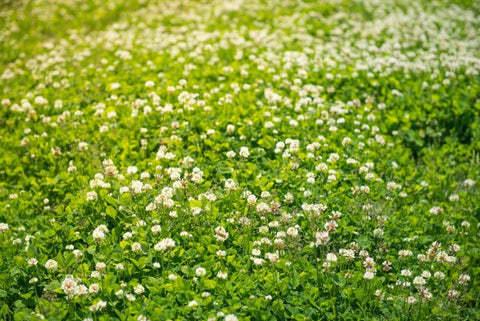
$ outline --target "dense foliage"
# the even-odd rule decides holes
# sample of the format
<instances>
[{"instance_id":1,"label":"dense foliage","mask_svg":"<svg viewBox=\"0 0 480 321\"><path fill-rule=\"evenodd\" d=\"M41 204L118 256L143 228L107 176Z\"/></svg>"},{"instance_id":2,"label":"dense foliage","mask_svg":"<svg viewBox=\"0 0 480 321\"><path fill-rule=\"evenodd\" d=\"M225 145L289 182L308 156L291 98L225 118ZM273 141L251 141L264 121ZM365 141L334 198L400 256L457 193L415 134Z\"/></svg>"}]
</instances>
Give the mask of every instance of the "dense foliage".
<instances>
[{"instance_id":1,"label":"dense foliage","mask_svg":"<svg viewBox=\"0 0 480 321\"><path fill-rule=\"evenodd\" d=\"M342 0L316 1L284 0L180 1L94 0L12 0L3 2L0 19L0 318L6 320L362 320L480 320L480 246L478 233L480 214L480 4L474 1Z\"/></svg>"}]
</instances>

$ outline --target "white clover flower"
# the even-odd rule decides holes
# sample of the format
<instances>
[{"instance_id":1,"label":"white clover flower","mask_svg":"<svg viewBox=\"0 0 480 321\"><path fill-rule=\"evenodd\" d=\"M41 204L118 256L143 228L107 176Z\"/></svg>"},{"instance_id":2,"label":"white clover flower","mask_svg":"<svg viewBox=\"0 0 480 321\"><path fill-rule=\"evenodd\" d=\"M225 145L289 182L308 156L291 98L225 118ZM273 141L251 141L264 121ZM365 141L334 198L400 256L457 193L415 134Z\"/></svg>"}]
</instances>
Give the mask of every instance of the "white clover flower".
<instances>
[{"instance_id":1,"label":"white clover flower","mask_svg":"<svg viewBox=\"0 0 480 321\"><path fill-rule=\"evenodd\" d=\"M229 235L229 234L225 229L223 226L217 226L215 229L215 238L219 241L224 242L228 239Z\"/></svg>"},{"instance_id":2,"label":"white clover flower","mask_svg":"<svg viewBox=\"0 0 480 321\"><path fill-rule=\"evenodd\" d=\"M418 277L415 277L412 283L417 286L422 286L426 284L426 280L421 276L416 276Z\"/></svg>"},{"instance_id":3,"label":"white clover flower","mask_svg":"<svg viewBox=\"0 0 480 321\"><path fill-rule=\"evenodd\" d=\"M430 214L437 215L441 214L444 211L443 208L436 206L434 208L433 206L430 210Z\"/></svg>"},{"instance_id":4,"label":"white clover flower","mask_svg":"<svg viewBox=\"0 0 480 321\"><path fill-rule=\"evenodd\" d=\"M199 174L194 173L193 175L192 173L191 181L196 184L200 184L203 180L202 176Z\"/></svg>"},{"instance_id":5,"label":"white clover flower","mask_svg":"<svg viewBox=\"0 0 480 321\"><path fill-rule=\"evenodd\" d=\"M239 150L239 155L244 158L248 158L250 155L249 149L246 147L241 147L240 152Z\"/></svg>"},{"instance_id":6,"label":"white clover flower","mask_svg":"<svg viewBox=\"0 0 480 321\"><path fill-rule=\"evenodd\" d=\"M157 205L154 203L149 203L145 208L145 210L149 212L153 211L157 209Z\"/></svg>"},{"instance_id":7,"label":"white clover flower","mask_svg":"<svg viewBox=\"0 0 480 321\"><path fill-rule=\"evenodd\" d=\"M192 237L192 234L186 231L182 231L180 234L181 237L184 238Z\"/></svg>"},{"instance_id":8,"label":"white clover flower","mask_svg":"<svg viewBox=\"0 0 480 321\"><path fill-rule=\"evenodd\" d=\"M228 273L220 271L217 274L217 278L222 279L227 279L228 277Z\"/></svg>"},{"instance_id":9,"label":"white clover flower","mask_svg":"<svg viewBox=\"0 0 480 321\"><path fill-rule=\"evenodd\" d=\"M88 289L85 285L81 284L76 286L74 295L78 296L79 297L84 297L88 295Z\"/></svg>"},{"instance_id":10,"label":"white clover flower","mask_svg":"<svg viewBox=\"0 0 480 321\"><path fill-rule=\"evenodd\" d=\"M473 186L475 183L475 181L471 179L466 179L463 183L465 187L469 188Z\"/></svg>"},{"instance_id":11,"label":"white clover flower","mask_svg":"<svg viewBox=\"0 0 480 321\"><path fill-rule=\"evenodd\" d=\"M355 251L354 251L350 249L340 249L339 252L339 254L345 257L349 261L354 259L355 257Z\"/></svg>"},{"instance_id":12,"label":"white clover flower","mask_svg":"<svg viewBox=\"0 0 480 321\"><path fill-rule=\"evenodd\" d=\"M453 300L457 299L460 294L459 293L459 292L454 289L450 289L447 293L447 297L451 300Z\"/></svg>"},{"instance_id":13,"label":"white clover flower","mask_svg":"<svg viewBox=\"0 0 480 321\"><path fill-rule=\"evenodd\" d=\"M262 203L257 204L256 211L257 209L257 212L261 213L265 213L270 212L271 209L269 205L264 202L260 202Z\"/></svg>"},{"instance_id":14,"label":"white clover flower","mask_svg":"<svg viewBox=\"0 0 480 321\"><path fill-rule=\"evenodd\" d=\"M369 257L365 258L365 259L363 263L363 266L367 269L371 269L373 268L375 263L373 258Z\"/></svg>"},{"instance_id":15,"label":"white clover flower","mask_svg":"<svg viewBox=\"0 0 480 321\"><path fill-rule=\"evenodd\" d=\"M97 200L98 197L96 192L95 191L91 191L87 193L87 195L86 200L89 201L93 201Z\"/></svg>"},{"instance_id":16,"label":"white clover flower","mask_svg":"<svg viewBox=\"0 0 480 321\"><path fill-rule=\"evenodd\" d=\"M47 260L47 261L44 266L49 270L56 270L58 268L58 264L57 261L53 260L54 259L51 259Z\"/></svg>"},{"instance_id":17,"label":"white clover flower","mask_svg":"<svg viewBox=\"0 0 480 321\"><path fill-rule=\"evenodd\" d=\"M197 267L199 268L196 268L195 273L196 275L202 277L200 276L204 276L206 275L206 271L205 268L201 267Z\"/></svg>"},{"instance_id":18,"label":"white clover flower","mask_svg":"<svg viewBox=\"0 0 480 321\"><path fill-rule=\"evenodd\" d=\"M98 310L104 310L106 308L107 304L107 302L101 300L98 302L97 303Z\"/></svg>"},{"instance_id":19,"label":"white clover flower","mask_svg":"<svg viewBox=\"0 0 480 321\"><path fill-rule=\"evenodd\" d=\"M239 319L233 314L227 314L226 316L225 314L225 319L223 320L228 321L238 321Z\"/></svg>"},{"instance_id":20,"label":"white clover flower","mask_svg":"<svg viewBox=\"0 0 480 321\"><path fill-rule=\"evenodd\" d=\"M374 230L373 233L374 235L378 237L383 236L384 232L383 229L379 228L378 228Z\"/></svg>"},{"instance_id":21,"label":"white clover flower","mask_svg":"<svg viewBox=\"0 0 480 321\"><path fill-rule=\"evenodd\" d=\"M78 145L78 149L81 151L85 151L88 150L88 144L85 142L80 142Z\"/></svg>"},{"instance_id":22,"label":"white clover flower","mask_svg":"<svg viewBox=\"0 0 480 321\"><path fill-rule=\"evenodd\" d=\"M470 277L468 274L460 274L458 278L458 283L461 285L465 285L463 286L467 285L471 278Z\"/></svg>"},{"instance_id":23,"label":"white clover flower","mask_svg":"<svg viewBox=\"0 0 480 321\"><path fill-rule=\"evenodd\" d=\"M328 253L326 259L327 261L332 262L336 262L337 260L337 256L333 253Z\"/></svg>"},{"instance_id":24,"label":"white clover flower","mask_svg":"<svg viewBox=\"0 0 480 321\"><path fill-rule=\"evenodd\" d=\"M99 128L99 132L101 133L105 133L109 131L109 126L107 125L103 125Z\"/></svg>"},{"instance_id":25,"label":"white clover flower","mask_svg":"<svg viewBox=\"0 0 480 321\"><path fill-rule=\"evenodd\" d=\"M69 275L67 275L62 283L62 289L67 296L73 296L75 293L77 285L77 283L73 278L73 276Z\"/></svg>"},{"instance_id":26,"label":"white clover flower","mask_svg":"<svg viewBox=\"0 0 480 321\"><path fill-rule=\"evenodd\" d=\"M193 217L194 216L195 216L199 215L202 211L202 209L198 207L192 207L191 209Z\"/></svg>"},{"instance_id":27,"label":"white clover flower","mask_svg":"<svg viewBox=\"0 0 480 321\"><path fill-rule=\"evenodd\" d=\"M405 269L401 270L401 275L404 276L411 276L412 274L410 270L408 269Z\"/></svg>"},{"instance_id":28,"label":"white clover flower","mask_svg":"<svg viewBox=\"0 0 480 321\"><path fill-rule=\"evenodd\" d=\"M129 175L137 173L138 169L136 166L129 166L127 169L127 174L131 174Z\"/></svg>"},{"instance_id":29,"label":"white clover flower","mask_svg":"<svg viewBox=\"0 0 480 321\"><path fill-rule=\"evenodd\" d=\"M413 254L413 252L409 250L400 250L398 253L398 254L400 258L404 258L410 256L414 255Z\"/></svg>"},{"instance_id":30,"label":"white clover flower","mask_svg":"<svg viewBox=\"0 0 480 321\"><path fill-rule=\"evenodd\" d=\"M138 295L139 295L145 292L145 288L140 284L136 285L134 288L134 292Z\"/></svg>"},{"instance_id":31,"label":"white clover flower","mask_svg":"<svg viewBox=\"0 0 480 321\"><path fill-rule=\"evenodd\" d=\"M119 89L121 86L121 84L117 83L111 83L110 85L110 89L113 90Z\"/></svg>"},{"instance_id":32,"label":"white clover flower","mask_svg":"<svg viewBox=\"0 0 480 321\"><path fill-rule=\"evenodd\" d=\"M227 133L232 134L235 130L235 126L231 124L229 124L228 126L227 124L226 131Z\"/></svg>"},{"instance_id":33,"label":"white clover flower","mask_svg":"<svg viewBox=\"0 0 480 321\"><path fill-rule=\"evenodd\" d=\"M286 232L286 234L292 237L294 237L294 238L298 236L299 232L298 233L298 228L296 227L289 227Z\"/></svg>"},{"instance_id":34,"label":"white clover flower","mask_svg":"<svg viewBox=\"0 0 480 321\"><path fill-rule=\"evenodd\" d=\"M430 278L431 277L431 273L430 272L425 270L425 271L422 272L421 276L426 279Z\"/></svg>"},{"instance_id":35,"label":"white clover flower","mask_svg":"<svg viewBox=\"0 0 480 321\"><path fill-rule=\"evenodd\" d=\"M360 191L366 194L370 193L370 188L367 186L360 186Z\"/></svg>"},{"instance_id":36,"label":"white clover flower","mask_svg":"<svg viewBox=\"0 0 480 321\"><path fill-rule=\"evenodd\" d=\"M166 238L162 240L159 243L155 244L154 249L156 251L162 251L162 252L170 249L174 247L175 245L175 241L170 238Z\"/></svg>"},{"instance_id":37,"label":"white clover flower","mask_svg":"<svg viewBox=\"0 0 480 321\"><path fill-rule=\"evenodd\" d=\"M88 289L89 291L89 293L98 293L100 289L100 286L96 283L94 283L90 285Z\"/></svg>"},{"instance_id":38,"label":"white clover flower","mask_svg":"<svg viewBox=\"0 0 480 321\"><path fill-rule=\"evenodd\" d=\"M253 206L255 205L257 201L257 197L255 195L251 194L247 196L247 202L249 206Z\"/></svg>"},{"instance_id":39,"label":"white clover flower","mask_svg":"<svg viewBox=\"0 0 480 321\"><path fill-rule=\"evenodd\" d=\"M363 276L365 280L366 279L369 280L373 279L375 275L374 272L370 271L366 271Z\"/></svg>"},{"instance_id":40,"label":"white clover flower","mask_svg":"<svg viewBox=\"0 0 480 321\"><path fill-rule=\"evenodd\" d=\"M338 226L338 223L334 220L330 220L324 224L324 227L327 232L334 232Z\"/></svg>"},{"instance_id":41,"label":"white clover flower","mask_svg":"<svg viewBox=\"0 0 480 321\"><path fill-rule=\"evenodd\" d=\"M328 232L317 232L315 235L315 246L326 245L330 239L329 234Z\"/></svg>"},{"instance_id":42,"label":"white clover flower","mask_svg":"<svg viewBox=\"0 0 480 321\"><path fill-rule=\"evenodd\" d=\"M9 229L9 225L5 223L0 223L0 233L2 233L2 234L7 232Z\"/></svg>"},{"instance_id":43,"label":"white clover flower","mask_svg":"<svg viewBox=\"0 0 480 321\"><path fill-rule=\"evenodd\" d=\"M278 253L266 253L265 256L271 263L278 263L279 261L279 257Z\"/></svg>"},{"instance_id":44,"label":"white clover flower","mask_svg":"<svg viewBox=\"0 0 480 321\"><path fill-rule=\"evenodd\" d=\"M230 192L231 191L233 191L237 189L237 185L235 181L232 179L227 179L225 182L225 189Z\"/></svg>"},{"instance_id":45,"label":"white clover flower","mask_svg":"<svg viewBox=\"0 0 480 321\"><path fill-rule=\"evenodd\" d=\"M449 201L454 202L460 201L459 200L459 195L457 194L451 194L449 197Z\"/></svg>"},{"instance_id":46,"label":"white clover flower","mask_svg":"<svg viewBox=\"0 0 480 321\"><path fill-rule=\"evenodd\" d=\"M138 242L134 242L131 247L132 249L132 251L136 252L140 252L142 251L142 247L140 243Z\"/></svg>"},{"instance_id":47,"label":"white clover flower","mask_svg":"<svg viewBox=\"0 0 480 321\"><path fill-rule=\"evenodd\" d=\"M97 262L95 266L96 271L103 272L101 271L105 270L106 266L107 265L103 262Z\"/></svg>"},{"instance_id":48,"label":"white clover flower","mask_svg":"<svg viewBox=\"0 0 480 321\"><path fill-rule=\"evenodd\" d=\"M104 240L106 236L105 232L97 228L93 232L93 238L96 242L100 242Z\"/></svg>"}]
</instances>

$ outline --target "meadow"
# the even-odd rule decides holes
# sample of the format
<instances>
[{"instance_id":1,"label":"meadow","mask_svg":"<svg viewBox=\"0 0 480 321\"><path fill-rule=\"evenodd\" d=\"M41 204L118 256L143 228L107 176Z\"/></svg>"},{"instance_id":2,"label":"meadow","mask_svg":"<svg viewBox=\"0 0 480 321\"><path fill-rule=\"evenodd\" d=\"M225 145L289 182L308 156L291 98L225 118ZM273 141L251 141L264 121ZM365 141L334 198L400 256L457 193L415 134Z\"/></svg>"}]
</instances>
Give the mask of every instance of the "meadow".
<instances>
[{"instance_id":1,"label":"meadow","mask_svg":"<svg viewBox=\"0 0 480 321\"><path fill-rule=\"evenodd\" d=\"M330 0L176 0L3 0L0 15L0 320L154 321L159 320L480 320L480 118L480 1Z\"/></svg>"}]
</instances>

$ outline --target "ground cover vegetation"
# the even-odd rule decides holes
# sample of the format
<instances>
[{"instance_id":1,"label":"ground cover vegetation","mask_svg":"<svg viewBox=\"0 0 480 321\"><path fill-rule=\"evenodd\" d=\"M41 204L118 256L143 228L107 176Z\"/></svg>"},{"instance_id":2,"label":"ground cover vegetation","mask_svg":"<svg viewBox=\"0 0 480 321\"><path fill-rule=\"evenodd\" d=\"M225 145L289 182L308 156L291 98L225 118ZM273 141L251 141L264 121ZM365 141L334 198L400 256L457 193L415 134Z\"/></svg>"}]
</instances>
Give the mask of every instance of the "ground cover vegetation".
<instances>
[{"instance_id":1,"label":"ground cover vegetation","mask_svg":"<svg viewBox=\"0 0 480 321\"><path fill-rule=\"evenodd\" d=\"M283 0L195 1L79 0L2 1L0 25L0 318L7 320L439 320L479 320L480 264L479 228L480 210L480 4L476 1L339 0L317 1Z\"/></svg>"}]
</instances>

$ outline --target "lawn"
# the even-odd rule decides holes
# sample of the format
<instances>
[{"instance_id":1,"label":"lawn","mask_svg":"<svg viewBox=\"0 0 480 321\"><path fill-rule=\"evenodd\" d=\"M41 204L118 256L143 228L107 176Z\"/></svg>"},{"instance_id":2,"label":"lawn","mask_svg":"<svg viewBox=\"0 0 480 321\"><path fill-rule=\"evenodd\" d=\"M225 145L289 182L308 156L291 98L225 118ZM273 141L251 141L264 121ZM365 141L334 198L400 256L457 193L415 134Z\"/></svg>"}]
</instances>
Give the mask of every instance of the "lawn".
<instances>
[{"instance_id":1,"label":"lawn","mask_svg":"<svg viewBox=\"0 0 480 321\"><path fill-rule=\"evenodd\" d=\"M161 320L480 320L480 123L480 1L340 0L178 0L2 0L0 16L0 320L156 321Z\"/></svg>"}]
</instances>

